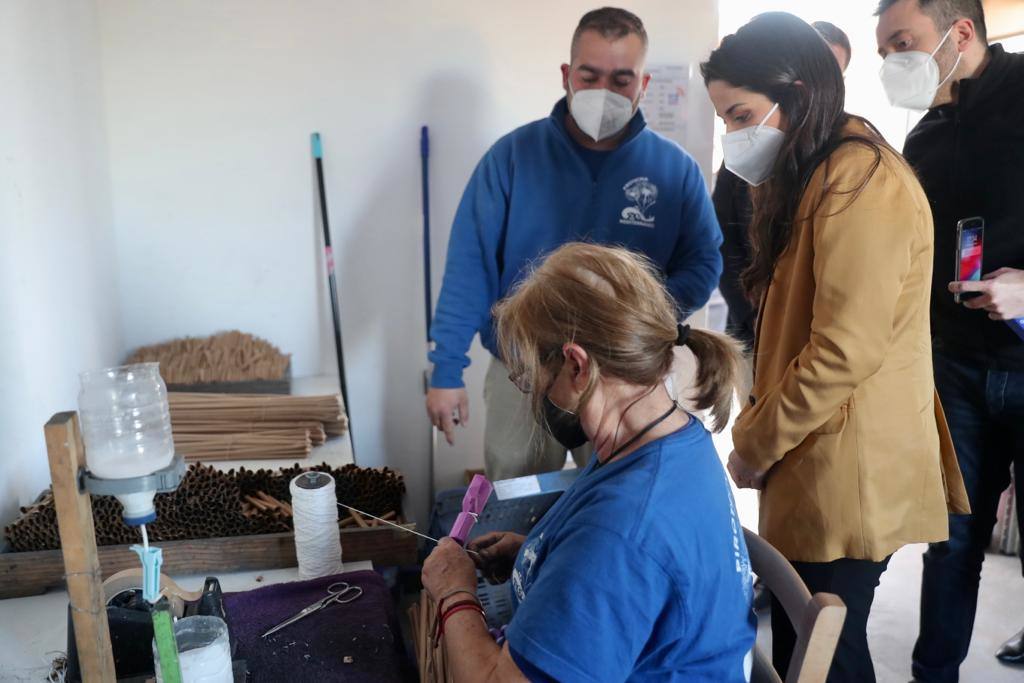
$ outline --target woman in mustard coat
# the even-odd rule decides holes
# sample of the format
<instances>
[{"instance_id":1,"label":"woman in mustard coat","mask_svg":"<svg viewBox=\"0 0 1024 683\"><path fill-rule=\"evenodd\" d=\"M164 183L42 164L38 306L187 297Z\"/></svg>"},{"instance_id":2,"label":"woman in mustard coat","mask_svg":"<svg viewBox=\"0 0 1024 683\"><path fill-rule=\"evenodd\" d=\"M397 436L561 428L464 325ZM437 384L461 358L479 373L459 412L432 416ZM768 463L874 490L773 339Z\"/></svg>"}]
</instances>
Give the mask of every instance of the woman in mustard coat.
<instances>
[{"instance_id":1,"label":"woman in mustard coat","mask_svg":"<svg viewBox=\"0 0 1024 683\"><path fill-rule=\"evenodd\" d=\"M967 501L943 415L934 391L929 330L929 301L933 254L933 230L929 205L913 172L867 121L844 113L844 79L828 47L812 27L788 13L760 15L722 43L701 67L709 94L728 131L722 141L726 167L753 186L752 264L742 277L749 294L761 302L755 348L755 375L752 393L733 430L734 448L728 467L738 485L762 489L759 532L792 562L812 592L839 594L849 611L830 674L829 681L874 681L865 628L875 589L892 553L905 544L946 540L948 511L967 512ZM773 659L784 678L796 638L781 606L773 602Z\"/></svg>"}]
</instances>

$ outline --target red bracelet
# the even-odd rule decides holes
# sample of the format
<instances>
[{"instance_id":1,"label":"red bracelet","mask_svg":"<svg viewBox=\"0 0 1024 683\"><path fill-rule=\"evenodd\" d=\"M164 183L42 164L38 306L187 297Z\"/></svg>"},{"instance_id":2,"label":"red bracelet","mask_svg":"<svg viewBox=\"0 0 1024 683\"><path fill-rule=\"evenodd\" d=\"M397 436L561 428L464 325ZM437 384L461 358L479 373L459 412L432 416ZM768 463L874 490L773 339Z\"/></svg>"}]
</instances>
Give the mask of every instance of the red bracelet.
<instances>
[{"instance_id":1,"label":"red bracelet","mask_svg":"<svg viewBox=\"0 0 1024 683\"><path fill-rule=\"evenodd\" d=\"M454 614L458 612L471 609L478 612L483 619L487 615L478 600L466 600L455 603L442 613L439 613L434 639L434 647L437 647L444 633L445 622Z\"/></svg>"},{"instance_id":2,"label":"red bracelet","mask_svg":"<svg viewBox=\"0 0 1024 683\"><path fill-rule=\"evenodd\" d=\"M448 608L449 610L455 607L463 605L475 605L483 610L482 604L474 594L471 599L459 601L455 603ZM443 621L444 615L448 612L443 608L444 602L443 598L438 605L436 617L438 624Z\"/></svg>"},{"instance_id":3,"label":"red bracelet","mask_svg":"<svg viewBox=\"0 0 1024 683\"><path fill-rule=\"evenodd\" d=\"M438 601L438 616L440 617L444 610L444 603L449 599L461 593L468 595L470 600L475 600L479 604L479 599L474 592L466 589L460 589L460 590L451 592L443 597ZM465 600L460 602L466 602Z\"/></svg>"}]
</instances>

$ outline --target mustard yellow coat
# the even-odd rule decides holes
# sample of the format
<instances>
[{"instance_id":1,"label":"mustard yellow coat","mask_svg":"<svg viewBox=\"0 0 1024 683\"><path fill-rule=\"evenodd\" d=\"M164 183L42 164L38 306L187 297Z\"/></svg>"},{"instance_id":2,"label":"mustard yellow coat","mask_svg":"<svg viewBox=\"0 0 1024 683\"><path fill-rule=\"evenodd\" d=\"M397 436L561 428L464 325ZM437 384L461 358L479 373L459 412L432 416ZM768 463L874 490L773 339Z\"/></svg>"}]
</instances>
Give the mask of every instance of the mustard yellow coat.
<instances>
[{"instance_id":1,"label":"mustard yellow coat","mask_svg":"<svg viewBox=\"0 0 1024 683\"><path fill-rule=\"evenodd\" d=\"M859 185L876 159L872 149L846 142L816 170L806 190L796 216L810 217L795 224L792 244L779 259L772 282L763 299L755 352L755 378L750 401L738 418L732 433L737 456L759 471L768 471L760 503L760 534L792 561L826 562L841 558L881 560L908 543L941 541L948 538L947 512L966 513L969 505L941 406L934 389L929 323L930 286L933 266L933 226L929 204L913 172L897 154L884 150L877 170L856 198L849 192ZM851 123L851 130L866 132L860 123Z\"/></svg>"}]
</instances>

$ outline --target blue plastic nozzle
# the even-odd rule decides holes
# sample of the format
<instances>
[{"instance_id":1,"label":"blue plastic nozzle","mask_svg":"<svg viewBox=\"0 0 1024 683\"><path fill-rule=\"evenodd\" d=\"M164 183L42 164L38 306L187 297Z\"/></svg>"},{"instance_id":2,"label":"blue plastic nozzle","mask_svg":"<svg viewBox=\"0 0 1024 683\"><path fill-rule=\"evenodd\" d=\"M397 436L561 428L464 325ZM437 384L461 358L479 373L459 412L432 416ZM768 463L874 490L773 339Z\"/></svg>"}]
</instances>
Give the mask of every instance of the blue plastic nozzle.
<instances>
[{"instance_id":1,"label":"blue plastic nozzle","mask_svg":"<svg viewBox=\"0 0 1024 683\"><path fill-rule=\"evenodd\" d=\"M144 599L151 604L156 602L159 598L160 592L160 571L162 563L162 549L157 547L144 548L143 546L135 544L130 547L140 558L143 568L143 583L142 587Z\"/></svg>"}]
</instances>

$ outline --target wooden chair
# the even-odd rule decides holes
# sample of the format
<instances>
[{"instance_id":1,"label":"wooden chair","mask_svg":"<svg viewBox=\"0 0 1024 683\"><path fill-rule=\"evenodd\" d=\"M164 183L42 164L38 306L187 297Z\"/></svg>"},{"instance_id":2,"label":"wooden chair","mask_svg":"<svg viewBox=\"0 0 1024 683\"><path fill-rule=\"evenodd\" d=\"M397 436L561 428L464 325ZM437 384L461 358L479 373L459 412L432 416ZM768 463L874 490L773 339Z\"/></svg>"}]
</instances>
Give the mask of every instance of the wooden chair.
<instances>
[{"instance_id":1,"label":"wooden chair","mask_svg":"<svg viewBox=\"0 0 1024 683\"><path fill-rule=\"evenodd\" d=\"M827 593L811 594L788 560L766 541L748 529L743 529L753 571L782 605L795 630L797 637L785 683L822 683L826 680L846 615L846 606L838 596ZM771 663L771 658L755 645L751 683L783 683Z\"/></svg>"}]
</instances>

